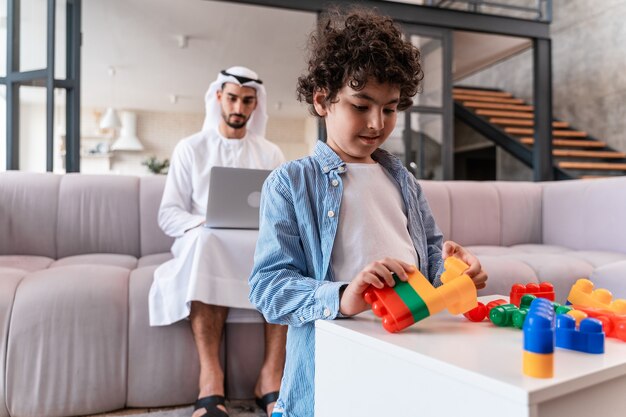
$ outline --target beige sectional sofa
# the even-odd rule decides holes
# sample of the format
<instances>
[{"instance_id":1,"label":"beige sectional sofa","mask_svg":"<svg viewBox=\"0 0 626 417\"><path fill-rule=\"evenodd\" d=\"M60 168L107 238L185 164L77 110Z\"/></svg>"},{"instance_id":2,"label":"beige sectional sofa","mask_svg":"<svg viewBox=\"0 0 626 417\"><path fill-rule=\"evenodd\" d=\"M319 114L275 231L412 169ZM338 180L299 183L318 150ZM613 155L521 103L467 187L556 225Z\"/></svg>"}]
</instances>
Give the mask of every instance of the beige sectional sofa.
<instances>
[{"instance_id":1,"label":"beige sectional sofa","mask_svg":"<svg viewBox=\"0 0 626 417\"><path fill-rule=\"evenodd\" d=\"M159 329L148 326L147 295L155 267L168 258L172 241L158 229L156 218L165 178L159 176L143 177L34 174L17 172L0 172L0 416L65 416L91 414L129 407L153 407L191 403L196 398L198 367L192 336L187 321ZM543 184L523 183L422 182L423 188L445 237L471 247L477 253L491 277L485 293L507 293L512 282L549 281L554 283L561 301L575 279L586 276L626 298L626 178L604 180L563 182ZM233 398L250 397L262 356L262 326L258 323L232 322L227 325L223 351L228 393Z\"/></svg>"}]
</instances>

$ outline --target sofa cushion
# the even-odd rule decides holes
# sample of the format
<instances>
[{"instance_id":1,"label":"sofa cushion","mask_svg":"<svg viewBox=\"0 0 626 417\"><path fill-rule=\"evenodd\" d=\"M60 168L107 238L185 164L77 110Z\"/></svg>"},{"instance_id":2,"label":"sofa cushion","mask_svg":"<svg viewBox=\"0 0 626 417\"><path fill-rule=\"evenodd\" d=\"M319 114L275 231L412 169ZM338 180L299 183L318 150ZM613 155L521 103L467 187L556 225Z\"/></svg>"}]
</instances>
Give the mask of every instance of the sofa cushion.
<instances>
[{"instance_id":1,"label":"sofa cushion","mask_svg":"<svg viewBox=\"0 0 626 417\"><path fill-rule=\"evenodd\" d=\"M138 261L135 257L129 255L93 253L91 254L69 256L53 262L50 266L50 268L72 265L103 265L116 266L128 269L136 269Z\"/></svg>"},{"instance_id":2,"label":"sofa cushion","mask_svg":"<svg viewBox=\"0 0 626 417\"><path fill-rule=\"evenodd\" d=\"M493 182L492 184L497 190L500 203L501 215L501 239L500 244L504 246L509 246L518 244L537 243L541 243L542 211L542 188L540 184L524 182Z\"/></svg>"},{"instance_id":3,"label":"sofa cushion","mask_svg":"<svg viewBox=\"0 0 626 417\"><path fill-rule=\"evenodd\" d=\"M162 253L159 253L143 256L140 258L138 260L137 268L154 265L159 265L173 258L172 252L166 252Z\"/></svg>"},{"instance_id":4,"label":"sofa cushion","mask_svg":"<svg viewBox=\"0 0 626 417\"><path fill-rule=\"evenodd\" d=\"M445 183L450 195L451 208L450 239L462 245L501 245L501 210L499 196L497 189L490 185L474 182L457 181Z\"/></svg>"},{"instance_id":5,"label":"sofa cushion","mask_svg":"<svg viewBox=\"0 0 626 417\"><path fill-rule=\"evenodd\" d=\"M0 362L0 387L0 416L4 417L9 415L6 405L5 391L6 389L4 376L6 375L6 364L5 360L7 349L7 340L9 332L9 324L14 301L15 292L19 283L27 273L25 271L0 267L0 358L3 358Z\"/></svg>"},{"instance_id":6,"label":"sofa cushion","mask_svg":"<svg viewBox=\"0 0 626 417\"><path fill-rule=\"evenodd\" d=\"M53 259L47 257L39 256L17 255L0 255L0 267L10 268L30 272L48 268L54 261Z\"/></svg>"},{"instance_id":7,"label":"sofa cushion","mask_svg":"<svg viewBox=\"0 0 626 417\"><path fill-rule=\"evenodd\" d=\"M0 255L16 254L21 255L33 255L44 256L52 258L56 257L56 226L59 186L61 177L51 174L30 173L11 171L0 173L0 229L1 233L0 244Z\"/></svg>"},{"instance_id":8,"label":"sofa cushion","mask_svg":"<svg viewBox=\"0 0 626 417\"><path fill-rule=\"evenodd\" d=\"M59 206L56 238L57 246L57 258L90 253L112 253L139 256L139 179L135 177L103 175L66 174L62 179L59 191Z\"/></svg>"},{"instance_id":9,"label":"sofa cushion","mask_svg":"<svg viewBox=\"0 0 626 417\"><path fill-rule=\"evenodd\" d=\"M594 282L595 288L605 288L612 292L614 298L619 298L626 299L626 261L622 261L604 265L595 269L591 276L591 280Z\"/></svg>"},{"instance_id":10,"label":"sofa cushion","mask_svg":"<svg viewBox=\"0 0 626 417\"><path fill-rule=\"evenodd\" d=\"M129 301L128 378L127 407L154 407L193 403L196 398L199 373L199 362L189 322L184 320L168 326L150 327L148 313L148 295L156 266L148 266L131 271L129 286Z\"/></svg>"},{"instance_id":11,"label":"sofa cushion","mask_svg":"<svg viewBox=\"0 0 626 417\"><path fill-rule=\"evenodd\" d=\"M434 217L436 224L440 229L445 239L450 239L451 222L450 203L450 197L445 182L420 180L419 183L423 191Z\"/></svg>"},{"instance_id":12,"label":"sofa cushion","mask_svg":"<svg viewBox=\"0 0 626 417\"><path fill-rule=\"evenodd\" d=\"M613 252L595 251L571 251L566 254L582 260L583 260L590 264L595 268L601 267L613 263L622 261L626 261L626 254ZM626 275L624 275L624 279L626 280Z\"/></svg>"},{"instance_id":13,"label":"sofa cushion","mask_svg":"<svg viewBox=\"0 0 626 417\"><path fill-rule=\"evenodd\" d=\"M158 224L158 213L165 185L166 176L159 175L149 176L140 178L140 195L139 199L140 209L140 236L141 254L142 256L169 251L175 239L164 234Z\"/></svg>"},{"instance_id":14,"label":"sofa cushion","mask_svg":"<svg viewBox=\"0 0 626 417\"><path fill-rule=\"evenodd\" d=\"M522 261L507 256L491 255L477 255L483 268L488 274L487 287L479 291L479 296L496 294L508 296L512 285L516 283L520 283L539 282L535 270L526 263Z\"/></svg>"},{"instance_id":15,"label":"sofa cushion","mask_svg":"<svg viewBox=\"0 0 626 417\"><path fill-rule=\"evenodd\" d=\"M16 292L7 345L6 368L6 380L11 382L6 386L6 405L12 416L63 416L93 414L124 407L126 396L128 340L128 282L129 270L111 266L75 265L48 269L31 273L24 277Z\"/></svg>"},{"instance_id":16,"label":"sofa cushion","mask_svg":"<svg viewBox=\"0 0 626 417\"><path fill-rule=\"evenodd\" d=\"M564 181L545 184L543 194L543 243L560 245L579 250L596 250L626 253L626 223L624 219L626 208L626 177L599 179L598 180Z\"/></svg>"}]
</instances>

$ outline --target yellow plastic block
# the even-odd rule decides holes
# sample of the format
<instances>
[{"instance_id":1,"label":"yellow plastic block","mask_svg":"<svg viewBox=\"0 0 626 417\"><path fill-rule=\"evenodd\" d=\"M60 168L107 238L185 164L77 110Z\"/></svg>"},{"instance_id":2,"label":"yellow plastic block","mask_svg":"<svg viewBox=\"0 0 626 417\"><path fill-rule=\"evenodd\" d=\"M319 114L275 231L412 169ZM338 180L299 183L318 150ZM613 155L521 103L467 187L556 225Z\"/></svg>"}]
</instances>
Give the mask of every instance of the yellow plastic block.
<instances>
[{"instance_id":1,"label":"yellow plastic block","mask_svg":"<svg viewBox=\"0 0 626 417\"><path fill-rule=\"evenodd\" d=\"M572 287L568 296L568 300L571 304L586 307L590 307L606 309L610 310L618 314L626 314L626 300L620 299L613 301L611 292L605 289L598 289L594 290L594 285L589 279L579 279Z\"/></svg>"},{"instance_id":2,"label":"yellow plastic block","mask_svg":"<svg viewBox=\"0 0 626 417\"><path fill-rule=\"evenodd\" d=\"M577 328L580 324L581 320L582 320L588 317L588 316L585 312L578 310L570 310L567 314L574 318L576 321Z\"/></svg>"},{"instance_id":3,"label":"yellow plastic block","mask_svg":"<svg viewBox=\"0 0 626 417\"><path fill-rule=\"evenodd\" d=\"M466 270L468 266L458 258L450 257L445 260L445 271L441 277L443 285L437 288L437 292L442 298L447 308L451 314L462 314L474 308L478 305L477 300L477 290L471 278L462 272Z\"/></svg>"},{"instance_id":4,"label":"yellow plastic block","mask_svg":"<svg viewBox=\"0 0 626 417\"><path fill-rule=\"evenodd\" d=\"M554 353L543 354L523 351L523 368L522 370L525 375L537 378L552 378L554 374Z\"/></svg>"},{"instance_id":5,"label":"yellow plastic block","mask_svg":"<svg viewBox=\"0 0 626 417\"><path fill-rule=\"evenodd\" d=\"M446 307L444 299L437 293L437 290L432 285L416 268L416 272L409 275L408 283L422 299L425 303L431 316L441 311Z\"/></svg>"}]
</instances>

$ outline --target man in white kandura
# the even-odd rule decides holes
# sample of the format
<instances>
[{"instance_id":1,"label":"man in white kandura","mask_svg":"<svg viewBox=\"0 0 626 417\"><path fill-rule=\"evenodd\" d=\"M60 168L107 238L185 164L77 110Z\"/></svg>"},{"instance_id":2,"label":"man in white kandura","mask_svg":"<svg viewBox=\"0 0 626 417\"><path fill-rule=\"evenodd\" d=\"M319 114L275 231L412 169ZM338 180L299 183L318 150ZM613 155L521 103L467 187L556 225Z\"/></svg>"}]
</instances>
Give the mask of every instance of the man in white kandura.
<instances>
[{"instance_id":1,"label":"man in white kandura","mask_svg":"<svg viewBox=\"0 0 626 417\"><path fill-rule=\"evenodd\" d=\"M218 353L223 330L229 307L254 308L248 301L247 274L240 282L236 279L210 283L211 279L197 271L202 271L202 251L211 250L209 245L200 244L206 212L211 166L239 167L261 169L274 169L284 161L284 156L278 147L264 138L267 119L265 89L255 72L243 67L233 67L219 73L216 81L212 83L206 95L206 116L202 131L180 141L174 151L158 216L159 225L166 234L176 238L172 251L174 258L156 269L149 297L150 321L151 326L167 325L189 317L200 361L199 397L192 417L227 417L224 401L224 374L219 362ZM285 359L286 326L265 323L265 360L255 387L257 402L269 415L278 395Z\"/></svg>"}]
</instances>

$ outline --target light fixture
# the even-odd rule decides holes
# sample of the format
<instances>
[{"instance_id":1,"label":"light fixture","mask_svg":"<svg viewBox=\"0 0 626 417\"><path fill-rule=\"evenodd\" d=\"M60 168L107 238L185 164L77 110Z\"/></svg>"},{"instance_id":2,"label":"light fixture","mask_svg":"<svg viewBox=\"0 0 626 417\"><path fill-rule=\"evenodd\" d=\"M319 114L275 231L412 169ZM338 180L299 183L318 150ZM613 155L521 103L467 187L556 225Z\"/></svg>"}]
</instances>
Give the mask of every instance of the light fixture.
<instances>
[{"instance_id":1,"label":"light fixture","mask_svg":"<svg viewBox=\"0 0 626 417\"><path fill-rule=\"evenodd\" d=\"M125 112L121 112L121 126L120 137L115 141L111 147L111 150L116 151L142 151L144 148L137 135L137 115L133 112L123 111Z\"/></svg>"},{"instance_id":2,"label":"light fixture","mask_svg":"<svg viewBox=\"0 0 626 417\"><path fill-rule=\"evenodd\" d=\"M111 107L108 107L104 115L100 120L100 125L99 125L101 129L119 129L122 125L120 119L115 109Z\"/></svg>"}]
</instances>

